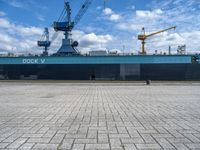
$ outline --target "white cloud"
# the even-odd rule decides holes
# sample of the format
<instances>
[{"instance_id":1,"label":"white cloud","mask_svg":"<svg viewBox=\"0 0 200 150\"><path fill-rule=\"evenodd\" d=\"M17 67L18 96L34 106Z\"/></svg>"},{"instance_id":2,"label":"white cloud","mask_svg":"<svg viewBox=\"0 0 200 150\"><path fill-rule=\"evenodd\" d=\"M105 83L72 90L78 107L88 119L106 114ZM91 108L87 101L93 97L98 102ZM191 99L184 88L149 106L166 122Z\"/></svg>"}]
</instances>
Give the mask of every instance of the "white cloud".
<instances>
[{"instance_id":1,"label":"white cloud","mask_svg":"<svg viewBox=\"0 0 200 150\"><path fill-rule=\"evenodd\" d=\"M25 5L24 7L23 3L20 2L15 0L9 0L8 3L10 5L17 8L25 8Z\"/></svg>"},{"instance_id":2,"label":"white cloud","mask_svg":"<svg viewBox=\"0 0 200 150\"><path fill-rule=\"evenodd\" d=\"M136 16L142 18L148 18L153 19L159 17L161 17L161 14L163 14L163 11L160 9L156 9L152 11L144 10L137 10L136 12Z\"/></svg>"},{"instance_id":3,"label":"white cloud","mask_svg":"<svg viewBox=\"0 0 200 150\"><path fill-rule=\"evenodd\" d=\"M131 10L132 11L136 9L136 6L135 5L131 5L126 7L127 10Z\"/></svg>"},{"instance_id":4,"label":"white cloud","mask_svg":"<svg viewBox=\"0 0 200 150\"><path fill-rule=\"evenodd\" d=\"M121 15L116 13L110 8L106 8L103 10L103 14L106 15L106 16L108 20L116 22L120 20L121 19Z\"/></svg>"},{"instance_id":5,"label":"white cloud","mask_svg":"<svg viewBox=\"0 0 200 150\"><path fill-rule=\"evenodd\" d=\"M40 28L32 26L27 27L25 26L19 26L16 28L14 28L15 32L16 32L22 37L30 36L35 35L41 35L41 34L43 30Z\"/></svg>"},{"instance_id":6,"label":"white cloud","mask_svg":"<svg viewBox=\"0 0 200 150\"><path fill-rule=\"evenodd\" d=\"M124 31L125 32L129 31L130 32L136 31L142 28L144 26L137 24L133 24L123 23L119 23L118 25L117 23L117 28Z\"/></svg>"},{"instance_id":7,"label":"white cloud","mask_svg":"<svg viewBox=\"0 0 200 150\"><path fill-rule=\"evenodd\" d=\"M3 33L0 33L0 37L4 37L2 38L0 38L0 42L3 43L9 44L14 41L16 40L10 36Z\"/></svg>"},{"instance_id":8,"label":"white cloud","mask_svg":"<svg viewBox=\"0 0 200 150\"><path fill-rule=\"evenodd\" d=\"M24 37L34 35L40 35L42 33L42 29L37 27L31 26L26 26L12 23L8 20L4 18L0 18L0 27L1 31L3 29L7 29L7 32L10 34L16 34L17 36Z\"/></svg>"},{"instance_id":9,"label":"white cloud","mask_svg":"<svg viewBox=\"0 0 200 150\"><path fill-rule=\"evenodd\" d=\"M111 8L105 8L103 11L105 15L110 15L114 13Z\"/></svg>"},{"instance_id":10,"label":"white cloud","mask_svg":"<svg viewBox=\"0 0 200 150\"><path fill-rule=\"evenodd\" d=\"M79 50L83 51L87 51L97 49L101 49L106 47L108 43L113 41L113 37L112 36L108 34L104 35L98 35L94 33L91 33L87 34L82 31L76 30L77 31L73 31L73 38L74 40L78 40L79 44Z\"/></svg>"},{"instance_id":11,"label":"white cloud","mask_svg":"<svg viewBox=\"0 0 200 150\"><path fill-rule=\"evenodd\" d=\"M37 27L20 25L13 23L11 23L8 19L2 18L0 18L0 50L3 51L1 50L5 51L18 53L26 51L27 52L32 52L36 53L38 52L36 48L36 41L40 38L41 34L43 31L43 29Z\"/></svg>"},{"instance_id":12,"label":"white cloud","mask_svg":"<svg viewBox=\"0 0 200 150\"><path fill-rule=\"evenodd\" d=\"M112 14L110 17L111 22L112 21L116 21L120 20L121 16L117 14Z\"/></svg>"},{"instance_id":13,"label":"white cloud","mask_svg":"<svg viewBox=\"0 0 200 150\"><path fill-rule=\"evenodd\" d=\"M40 15L42 14L36 13L36 15L37 19L41 21L45 21L45 20L44 16Z\"/></svg>"},{"instance_id":14,"label":"white cloud","mask_svg":"<svg viewBox=\"0 0 200 150\"><path fill-rule=\"evenodd\" d=\"M5 16L6 16L6 13L2 11L0 11L0 17Z\"/></svg>"},{"instance_id":15,"label":"white cloud","mask_svg":"<svg viewBox=\"0 0 200 150\"><path fill-rule=\"evenodd\" d=\"M10 22L6 19L2 18L0 18L0 28L7 28L11 26Z\"/></svg>"}]
</instances>

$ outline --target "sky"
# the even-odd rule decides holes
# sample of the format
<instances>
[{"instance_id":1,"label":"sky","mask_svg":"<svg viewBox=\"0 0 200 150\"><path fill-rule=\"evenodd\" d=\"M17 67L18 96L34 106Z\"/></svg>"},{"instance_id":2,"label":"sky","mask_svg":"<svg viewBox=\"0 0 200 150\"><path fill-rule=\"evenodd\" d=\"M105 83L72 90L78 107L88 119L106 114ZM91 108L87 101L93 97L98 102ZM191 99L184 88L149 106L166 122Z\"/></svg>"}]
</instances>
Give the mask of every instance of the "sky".
<instances>
[{"instance_id":1,"label":"sky","mask_svg":"<svg viewBox=\"0 0 200 150\"><path fill-rule=\"evenodd\" d=\"M132 53L137 54L141 49L141 41L137 41L137 37L141 32L142 28L145 27L146 34L154 32L174 26L177 26L176 30L171 30L152 37L146 40L146 49L149 54L154 53L156 49L159 53L168 52L169 46L171 46L173 54L177 52L177 47L181 45L186 45L187 49L187 53L200 53L200 0L105 0L105 6L104 4L104 0L94 0L88 10L74 29L72 33L73 39L79 41L79 52L86 53L92 50L105 50ZM64 6L64 0L0 0L0 53L5 53L9 52L14 53L30 53L37 54L42 53L42 48L37 47L37 42L43 33L44 28L48 27L50 31L50 40L55 33L52 27L53 22L58 20ZM69 0L72 10L72 19L76 16L78 12L85 0ZM54 53L59 49L63 37L63 33L59 32L58 37L53 42L50 48L49 52Z\"/></svg>"}]
</instances>

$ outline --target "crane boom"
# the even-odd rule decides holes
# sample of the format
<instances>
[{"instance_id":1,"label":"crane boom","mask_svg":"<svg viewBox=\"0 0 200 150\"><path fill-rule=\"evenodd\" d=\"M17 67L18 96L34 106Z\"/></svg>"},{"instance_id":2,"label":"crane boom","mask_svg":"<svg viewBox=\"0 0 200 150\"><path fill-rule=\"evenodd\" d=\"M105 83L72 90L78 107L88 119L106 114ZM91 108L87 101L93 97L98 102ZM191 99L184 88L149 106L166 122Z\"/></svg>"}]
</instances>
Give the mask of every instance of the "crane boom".
<instances>
[{"instance_id":1,"label":"crane boom","mask_svg":"<svg viewBox=\"0 0 200 150\"><path fill-rule=\"evenodd\" d=\"M144 34L138 35L138 40L141 40L142 42L142 50L141 54L145 55L146 54L145 47L145 40L150 37L161 33L172 29L176 29L176 26L172 27L156 32L146 35L145 33L145 29L143 27L142 31L143 29L143 33Z\"/></svg>"},{"instance_id":2,"label":"crane boom","mask_svg":"<svg viewBox=\"0 0 200 150\"><path fill-rule=\"evenodd\" d=\"M148 35L146 35L147 38L161 33L172 29L176 29L176 26L173 27L159 31L158 32L152 33Z\"/></svg>"},{"instance_id":3,"label":"crane boom","mask_svg":"<svg viewBox=\"0 0 200 150\"><path fill-rule=\"evenodd\" d=\"M77 15L75 16L74 21L74 25L77 25L85 13L87 11L93 0L86 0L79 11Z\"/></svg>"}]
</instances>

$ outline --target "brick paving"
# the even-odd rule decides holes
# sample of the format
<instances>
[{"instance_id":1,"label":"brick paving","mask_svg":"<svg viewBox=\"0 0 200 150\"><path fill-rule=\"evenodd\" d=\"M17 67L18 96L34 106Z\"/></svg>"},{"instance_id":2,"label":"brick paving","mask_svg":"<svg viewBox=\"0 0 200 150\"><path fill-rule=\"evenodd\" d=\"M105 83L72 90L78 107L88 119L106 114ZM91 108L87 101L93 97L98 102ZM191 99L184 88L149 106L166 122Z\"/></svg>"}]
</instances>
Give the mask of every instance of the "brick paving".
<instances>
[{"instance_id":1,"label":"brick paving","mask_svg":"<svg viewBox=\"0 0 200 150\"><path fill-rule=\"evenodd\" d=\"M24 83L0 82L0 149L13 149L26 150L30 149L75 150L137 150L150 149L154 150L161 149L178 149L183 150L196 149L200 149L200 84L193 84L189 83L185 84L154 84L147 86L140 83L119 84L87 83Z\"/></svg>"}]
</instances>

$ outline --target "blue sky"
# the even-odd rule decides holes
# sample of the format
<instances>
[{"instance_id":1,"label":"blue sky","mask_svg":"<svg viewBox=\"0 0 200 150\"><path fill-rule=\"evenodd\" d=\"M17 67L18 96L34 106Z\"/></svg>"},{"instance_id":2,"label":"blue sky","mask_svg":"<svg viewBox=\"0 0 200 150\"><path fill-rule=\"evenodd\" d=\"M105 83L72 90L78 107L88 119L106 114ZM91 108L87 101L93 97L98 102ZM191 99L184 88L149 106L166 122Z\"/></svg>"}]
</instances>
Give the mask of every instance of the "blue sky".
<instances>
[{"instance_id":1,"label":"blue sky","mask_svg":"<svg viewBox=\"0 0 200 150\"><path fill-rule=\"evenodd\" d=\"M102 49L117 50L121 51L124 46L126 52L136 53L140 50L141 44L137 39L137 35L141 32L141 28L145 27L147 32L153 32L173 26L177 26L177 29L166 32L151 38L147 42L147 49L149 53L153 53L156 49L160 52L167 52L169 45L172 46L173 52L175 53L178 45L186 44L187 46L188 53L192 52L196 53L200 51L200 0L122 0L106 0L106 9L104 9L104 0L93 0L93 2L89 9L76 27L73 32L73 38L79 41L80 45L79 48L82 52L86 52L90 50L97 50ZM53 21L57 20L63 8L64 0L0 0L0 51L35 53L40 53L42 49L37 47L36 42L41 36L44 27L50 27L50 37L55 33L51 27ZM84 0L69 0L72 8L72 17L76 15ZM63 34L61 33L51 47L50 52L54 52L59 48Z\"/></svg>"}]
</instances>

